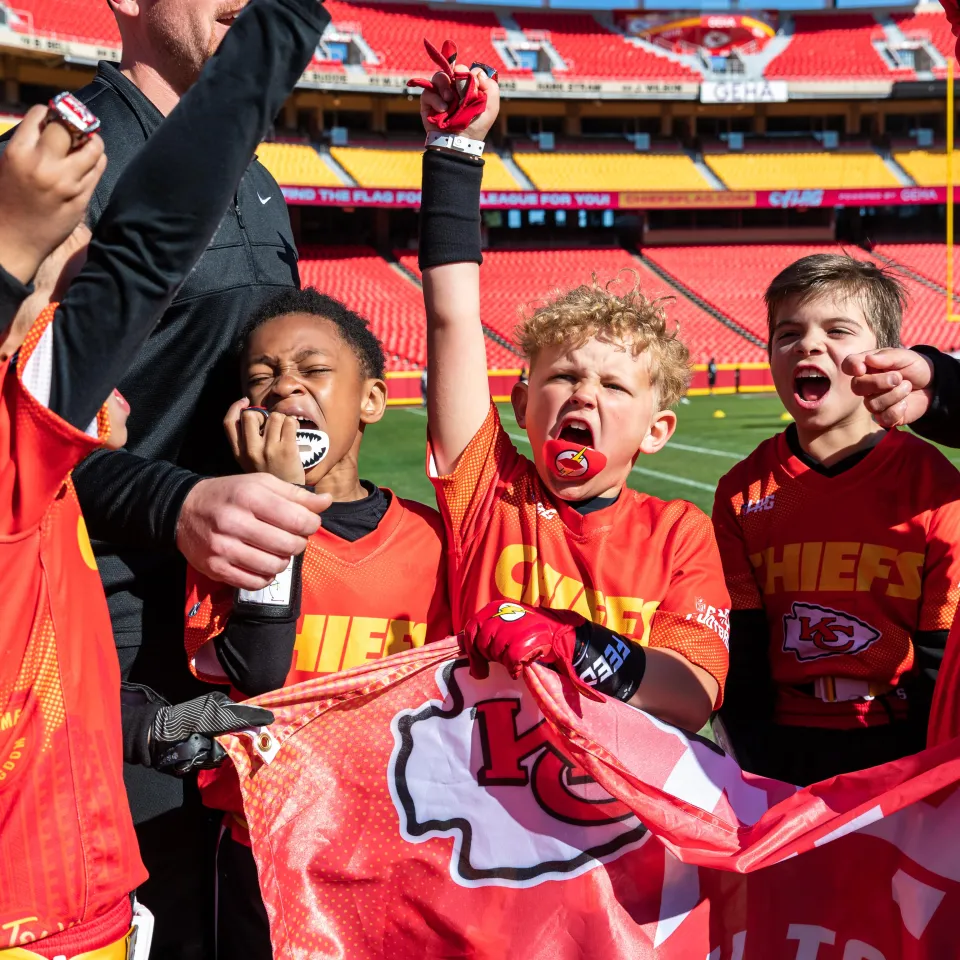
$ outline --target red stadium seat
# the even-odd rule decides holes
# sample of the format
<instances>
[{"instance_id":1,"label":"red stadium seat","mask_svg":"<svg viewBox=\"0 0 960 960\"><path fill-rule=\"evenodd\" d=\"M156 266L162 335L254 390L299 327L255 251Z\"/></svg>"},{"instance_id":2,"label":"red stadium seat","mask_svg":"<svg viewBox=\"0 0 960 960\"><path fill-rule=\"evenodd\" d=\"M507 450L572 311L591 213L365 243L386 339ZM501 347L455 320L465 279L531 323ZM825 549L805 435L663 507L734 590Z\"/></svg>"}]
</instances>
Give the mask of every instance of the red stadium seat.
<instances>
[{"instance_id":1,"label":"red stadium seat","mask_svg":"<svg viewBox=\"0 0 960 960\"><path fill-rule=\"evenodd\" d=\"M18 13L22 11L28 15L27 29L36 34L63 39L120 47L120 37L115 19L106 0L19 0L10 4Z\"/></svg>"},{"instance_id":2,"label":"red stadium seat","mask_svg":"<svg viewBox=\"0 0 960 960\"><path fill-rule=\"evenodd\" d=\"M509 341L513 339L521 308L530 305L558 290L566 290L590 281L594 273L602 284L616 277L622 269L634 269L639 275L642 288L650 298L675 296L674 300L666 305L668 319L679 325L681 337L690 349L694 362L704 362L712 356L719 362L760 361L765 359L763 351L723 324L685 297L680 296L636 257L621 248L588 249L500 250L485 251L481 277L481 316L484 324ZM416 257L412 256L401 258L405 265L415 265Z\"/></svg>"},{"instance_id":3,"label":"red stadium seat","mask_svg":"<svg viewBox=\"0 0 960 960\"><path fill-rule=\"evenodd\" d=\"M569 72L558 75L566 79L579 78L666 78L699 82L703 76L664 56L658 56L630 43L621 36L608 30L589 14L544 13L517 11L513 16L522 30L546 31L552 44L568 66Z\"/></svg>"},{"instance_id":4,"label":"red stadium seat","mask_svg":"<svg viewBox=\"0 0 960 960\"><path fill-rule=\"evenodd\" d=\"M870 41L880 27L871 13L843 15L799 14L794 17L795 32L788 46L766 66L765 73L766 78L846 79L914 79L913 70L890 70Z\"/></svg>"},{"instance_id":5,"label":"red stadium seat","mask_svg":"<svg viewBox=\"0 0 960 960\"><path fill-rule=\"evenodd\" d=\"M957 40L953 35L949 22L940 10L936 12L918 13L909 14L901 13L892 14L892 19L908 39L927 39L946 58L954 57ZM938 75L945 75L946 71L942 69L935 71Z\"/></svg>"},{"instance_id":6,"label":"red stadium seat","mask_svg":"<svg viewBox=\"0 0 960 960\"><path fill-rule=\"evenodd\" d=\"M510 71L491 43L491 31L502 28L496 15L490 11L432 10L420 5L396 3L378 5L347 2L343 0L327 0L326 7L335 23L360 23L363 37L381 60L377 65L366 64L365 69L371 73L386 72L428 76L436 69L425 53L423 42L425 37L438 46L447 38L454 38L466 63L477 60L489 63L505 75L530 75L530 71Z\"/></svg>"},{"instance_id":7,"label":"red stadium seat","mask_svg":"<svg viewBox=\"0 0 960 960\"><path fill-rule=\"evenodd\" d=\"M299 265L302 284L311 286L340 300L370 321L373 332L381 339L388 357L388 370L408 370L421 368L426 365L425 313L420 289L371 248L360 246L307 246L302 249ZM492 368L515 369L520 366L519 357L493 341L488 341L488 365Z\"/></svg>"},{"instance_id":8,"label":"red stadium seat","mask_svg":"<svg viewBox=\"0 0 960 960\"><path fill-rule=\"evenodd\" d=\"M708 303L762 339L767 338L767 323L763 295L767 286L777 273L796 259L813 253L828 252L847 252L859 259L869 260L871 256L861 249L846 249L836 245L749 244L732 246L699 246L646 248L643 253ZM905 344L931 343L945 349L960 347L960 324L948 323L945 318L946 308L944 296L912 278L902 277L908 297L901 338ZM912 256L908 247L933 247L937 245L900 245L895 247L878 247L878 253L886 253L906 264ZM924 252L916 256L933 256Z\"/></svg>"}]
</instances>

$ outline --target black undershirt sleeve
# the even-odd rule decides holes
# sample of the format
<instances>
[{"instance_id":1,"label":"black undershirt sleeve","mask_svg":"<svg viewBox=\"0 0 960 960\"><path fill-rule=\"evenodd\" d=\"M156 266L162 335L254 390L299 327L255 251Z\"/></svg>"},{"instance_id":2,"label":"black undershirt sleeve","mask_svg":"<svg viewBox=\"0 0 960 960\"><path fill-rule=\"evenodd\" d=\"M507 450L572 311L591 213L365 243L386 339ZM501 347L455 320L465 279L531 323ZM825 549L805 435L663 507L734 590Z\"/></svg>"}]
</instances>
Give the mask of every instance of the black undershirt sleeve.
<instances>
[{"instance_id":1,"label":"black undershirt sleeve","mask_svg":"<svg viewBox=\"0 0 960 960\"><path fill-rule=\"evenodd\" d=\"M770 665L769 648L769 630L765 610L732 610L730 620L730 657L723 702L719 714L740 765L751 770L751 760L762 750L766 735L772 722L775 694Z\"/></svg>"},{"instance_id":2,"label":"black undershirt sleeve","mask_svg":"<svg viewBox=\"0 0 960 960\"><path fill-rule=\"evenodd\" d=\"M934 377L932 403L928 412L910 426L916 433L931 441L952 447L960 447L960 362L932 347L922 345L912 348L932 360L934 368Z\"/></svg>"},{"instance_id":3,"label":"black undershirt sleeve","mask_svg":"<svg viewBox=\"0 0 960 960\"><path fill-rule=\"evenodd\" d=\"M926 730L934 691L943 657L949 631L944 629L934 631L918 631L913 635L914 663L913 669L901 678L901 685L907 693L908 716L911 723L916 723L921 730Z\"/></svg>"},{"instance_id":4,"label":"black undershirt sleeve","mask_svg":"<svg viewBox=\"0 0 960 960\"><path fill-rule=\"evenodd\" d=\"M254 0L237 20L195 84L121 175L91 241L86 264L69 288L56 316L50 409L76 427L86 429L208 245L257 147L309 60L329 16L317 0ZM163 534L169 537L177 519L167 515L183 501L184 472L171 472L169 464L139 460L128 455L104 454L75 475L85 512L99 537L125 525L132 534Z\"/></svg>"}]
</instances>

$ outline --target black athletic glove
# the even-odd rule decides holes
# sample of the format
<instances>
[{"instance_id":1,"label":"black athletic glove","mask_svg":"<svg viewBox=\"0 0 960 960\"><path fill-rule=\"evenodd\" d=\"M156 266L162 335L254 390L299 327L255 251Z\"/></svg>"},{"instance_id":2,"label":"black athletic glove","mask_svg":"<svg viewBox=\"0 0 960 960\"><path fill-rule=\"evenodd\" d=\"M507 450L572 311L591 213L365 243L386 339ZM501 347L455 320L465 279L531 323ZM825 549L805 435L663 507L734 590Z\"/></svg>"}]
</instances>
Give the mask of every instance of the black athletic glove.
<instances>
[{"instance_id":1,"label":"black athletic glove","mask_svg":"<svg viewBox=\"0 0 960 960\"><path fill-rule=\"evenodd\" d=\"M178 777L183 777L196 770L216 767L225 759L226 753L213 738L217 735L250 727L266 726L273 722L275 716L268 710L235 702L221 692L214 692L177 705L171 705L150 688L138 684L122 683L121 688L122 721L125 761L144 765Z\"/></svg>"}]
</instances>

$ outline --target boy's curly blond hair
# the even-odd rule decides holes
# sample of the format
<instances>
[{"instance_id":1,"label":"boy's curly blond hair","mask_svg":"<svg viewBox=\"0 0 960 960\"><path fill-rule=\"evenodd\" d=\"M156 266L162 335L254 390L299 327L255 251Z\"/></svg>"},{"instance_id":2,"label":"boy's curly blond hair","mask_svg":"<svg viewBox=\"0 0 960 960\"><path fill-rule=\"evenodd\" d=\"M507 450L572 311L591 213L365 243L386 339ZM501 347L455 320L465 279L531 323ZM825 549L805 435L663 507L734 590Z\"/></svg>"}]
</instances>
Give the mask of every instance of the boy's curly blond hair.
<instances>
[{"instance_id":1,"label":"boy's curly blond hair","mask_svg":"<svg viewBox=\"0 0 960 960\"><path fill-rule=\"evenodd\" d=\"M623 270L614 278L602 285L594 273L591 282L565 292L558 291L550 298L521 309L521 321L514 330L516 343L532 365L540 351L546 346L565 345L575 349L594 337L630 350L635 358L648 350L650 355L649 376L657 397L658 409L668 409L685 395L690 377L690 358L688 349L678 337L678 326L668 324L665 308L674 298L662 297L651 300L641 291L639 275L634 270ZM634 281L620 294L611 289L622 283L621 276L628 273Z\"/></svg>"}]
</instances>

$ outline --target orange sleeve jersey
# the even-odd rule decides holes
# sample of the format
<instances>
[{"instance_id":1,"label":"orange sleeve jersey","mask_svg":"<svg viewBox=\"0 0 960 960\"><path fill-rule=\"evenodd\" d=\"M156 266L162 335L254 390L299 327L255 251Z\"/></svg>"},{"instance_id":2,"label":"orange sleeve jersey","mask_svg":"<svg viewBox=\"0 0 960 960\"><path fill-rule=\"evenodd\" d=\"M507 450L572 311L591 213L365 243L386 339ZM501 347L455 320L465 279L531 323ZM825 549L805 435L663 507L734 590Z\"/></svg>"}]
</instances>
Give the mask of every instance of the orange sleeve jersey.
<instances>
[{"instance_id":1,"label":"orange sleeve jersey","mask_svg":"<svg viewBox=\"0 0 960 960\"><path fill-rule=\"evenodd\" d=\"M805 689L818 678L853 679L870 682L877 692L893 688L914 663L912 637L916 632L946 630L951 625L960 595L960 473L932 446L907 432L890 431L865 458L838 475L828 476L809 468L791 452L785 432L763 443L719 482L713 518L734 610L763 609L768 625L771 674L778 691L774 722L790 725L850 728L888 723L890 708L905 713L905 704L893 698L826 702Z\"/></svg>"},{"instance_id":2,"label":"orange sleeve jersey","mask_svg":"<svg viewBox=\"0 0 960 960\"><path fill-rule=\"evenodd\" d=\"M447 529L452 614L455 630L486 603L502 599L574 611L644 645L672 649L716 678L722 692L728 661L729 601L710 521L698 508L684 501L665 502L626 487L612 506L583 516L564 501L552 499L533 463L518 452L501 425L494 405L450 475L438 476L428 450L428 468Z\"/></svg>"},{"instance_id":3,"label":"orange sleeve jersey","mask_svg":"<svg viewBox=\"0 0 960 960\"><path fill-rule=\"evenodd\" d=\"M348 669L450 635L450 616L443 570L443 530L439 516L434 509L390 494L390 503L376 530L351 543L321 529L309 539L302 566L302 599L295 648L286 685ZM233 589L188 570L185 643L191 670L202 679L223 684L225 676L213 649L212 638L224 630L232 611Z\"/></svg>"},{"instance_id":4,"label":"orange sleeve jersey","mask_svg":"<svg viewBox=\"0 0 960 960\"><path fill-rule=\"evenodd\" d=\"M375 530L351 543L320 528L308 541L302 568L301 613L291 665L285 686L338 672L451 635L450 616L444 573L443 527L436 510L390 493L389 507ZM231 614L234 590L188 569L185 645L191 669L199 678L216 683L226 683L226 676L216 656L212 639L224 630ZM225 811L233 840L249 845L239 788L234 775L200 778L206 805ZM234 690L236 700L245 696Z\"/></svg>"},{"instance_id":5,"label":"orange sleeve jersey","mask_svg":"<svg viewBox=\"0 0 960 960\"><path fill-rule=\"evenodd\" d=\"M74 466L99 445L98 438L77 430L50 411L41 397L49 388L53 306L43 312L20 350L16 370L7 362L0 364L0 594L4 607L0 646L0 948L25 946L68 927L105 917L145 879L123 785L119 695L120 676L107 607L86 529L69 475ZM104 415L100 415L100 434L109 428Z\"/></svg>"}]
</instances>

